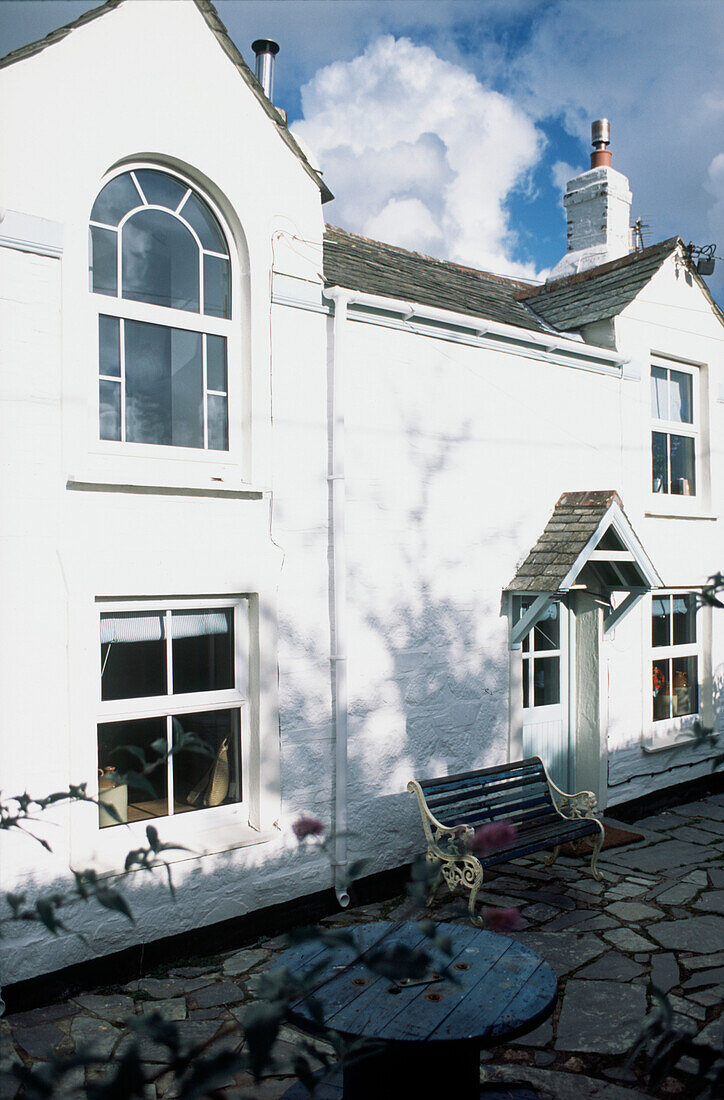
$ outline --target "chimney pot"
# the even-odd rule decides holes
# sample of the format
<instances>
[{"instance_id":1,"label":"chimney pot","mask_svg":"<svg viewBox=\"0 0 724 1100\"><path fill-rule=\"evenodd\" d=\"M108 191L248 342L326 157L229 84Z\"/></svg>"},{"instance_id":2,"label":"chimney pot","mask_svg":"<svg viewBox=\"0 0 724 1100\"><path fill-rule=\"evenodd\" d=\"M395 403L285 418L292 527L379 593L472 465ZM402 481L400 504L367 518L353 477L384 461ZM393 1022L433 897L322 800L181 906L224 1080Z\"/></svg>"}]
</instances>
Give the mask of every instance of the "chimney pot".
<instances>
[{"instance_id":1,"label":"chimney pot","mask_svg":"<svg viewBox=\"0 0 724 1100\"><path fill-rule=\"evenodd\" d=\"M267 98L273 102L274 59L280 48L277 42L269 38L259 38L252 43L252 49L256 56L256 76Z\"/></svg>"},{"instance_id":2,"label":"chimney pot","mask_svg":"<svg viewBox=\"0 0 724 1100\"><path fill-rule=\"evenodd\" d=\"M594 121L591 128L592 142L595 151L591 155L590 167L593 168L604 166L611 166L612 160L611 152L607 147L610 143L610 125L609 120L604 118Z\"/></svg>"}]
</instances>

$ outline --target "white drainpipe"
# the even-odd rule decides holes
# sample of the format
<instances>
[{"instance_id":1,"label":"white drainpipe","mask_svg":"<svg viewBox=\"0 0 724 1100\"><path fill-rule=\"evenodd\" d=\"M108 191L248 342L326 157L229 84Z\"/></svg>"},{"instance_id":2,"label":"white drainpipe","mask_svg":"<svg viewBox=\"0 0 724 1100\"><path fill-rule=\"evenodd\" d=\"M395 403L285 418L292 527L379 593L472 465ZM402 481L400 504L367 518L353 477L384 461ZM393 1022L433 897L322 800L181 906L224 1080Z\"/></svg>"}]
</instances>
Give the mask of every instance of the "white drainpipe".
<instances>
[{"instance_id":1,"label":"white drainpipe","mask_svg":"<svg viewBox=\"0 0 724 1100\"><path fill-rule=\"evenodd\" d=\"M335 287L324 290L324 295L334 302L333 340L332 353L328 360L328 382L331 399L328 406L329 462L328 482L330 486L331 510L332 571L330 589L332 647L330 657L334 698L335 780L334 841L334 888L340 906L348 907L350 899L346 889L347 843L347 767L348 709L346 648L346 569L345 536L344 397L344 340L348 302L353 296L351 292Z\"/></svg>"}]
</instances>

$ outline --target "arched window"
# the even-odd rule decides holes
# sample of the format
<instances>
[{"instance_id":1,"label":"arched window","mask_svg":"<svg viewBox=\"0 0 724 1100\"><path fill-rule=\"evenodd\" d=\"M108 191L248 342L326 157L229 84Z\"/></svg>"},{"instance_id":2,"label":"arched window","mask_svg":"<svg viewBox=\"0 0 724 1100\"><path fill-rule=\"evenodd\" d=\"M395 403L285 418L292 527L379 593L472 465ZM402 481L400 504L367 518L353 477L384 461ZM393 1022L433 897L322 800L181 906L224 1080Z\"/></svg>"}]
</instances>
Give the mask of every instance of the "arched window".
<instances>
[{"instance_id":1,"label":"arched window","mask_svg":"<svg viewBox=\"0 0 724 1100\"><path fill-rule=\"evenodd\" d=\"M223 230L207 202L180 177L153 168L138 168L115 176L103 187L93 206L90 225L90 264L91 292L105 296L99 306L99 415L101 440L228 451L228 347L231 329L230 251Z\"/></svg>"}]
</instances>

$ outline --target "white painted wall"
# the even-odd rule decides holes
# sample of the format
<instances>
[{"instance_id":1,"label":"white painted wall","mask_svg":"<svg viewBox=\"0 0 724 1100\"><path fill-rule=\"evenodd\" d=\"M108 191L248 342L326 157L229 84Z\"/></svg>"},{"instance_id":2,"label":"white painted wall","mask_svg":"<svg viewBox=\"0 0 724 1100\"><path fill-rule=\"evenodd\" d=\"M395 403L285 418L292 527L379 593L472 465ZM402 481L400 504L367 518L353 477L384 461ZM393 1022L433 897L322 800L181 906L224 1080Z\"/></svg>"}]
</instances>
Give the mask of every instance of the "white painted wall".
<instances>
[{"instance_id":1,"label":"white painted wall","mask_svg":"<svg viewBox=\"0 0 724 1100\"><path fill-rule=\"evenodd\" d=\"M99 597L251 594L260 611L251 646L260 659L251 681L258 713L251 736L254 831L225 808L162 824L161 835L194 843L174 864L180 900L173 904L161 882L133 882L130 897L141 919L133 930L119 918L80 920L90 945L21 927L3 958L3 984L91 956L220 920L329 886L332 873L323 859L297 852L283 828L302 810L332 821L333 757L329 660L327 426L330 323L320 295L322 216L318 190L283 143L191 3L124 3L37 56L2 72L7 101L24 106L0 119L0 155L5 166L0 205L62 225L62 259L0 247L2 360L0 372L3 644L2 679L4 789L44 791L95 775ZM368 873L403 862L420 849L422 836L407 779L493 764L521 754L517 689L502 593L566 490L616 488L636 531L668 585L695 585L724 563L719 513L723 497L721 327L697 288L670 261L617 322L618 349L642 364L638 382L497 349L486 339L478 347L356 317L348 322L346 376L351 856L368 856ZM128 156L185 170L221 208L237 246L235 290L242 296L233 431L241 443L237 462L113 451L97 443L95 316L87 289L87 217L105 172ZM711 476L707 499L673 504L697 512L669 518L651 514L648 364L652 348L702 363ZM606 706L612 801L706 771L703 763L667 773L671 754L644 755L648 614L644 603L601 646L613 692ZM138 841L134 829L97 831L93 808L57 811L52 860L26 839L2 846L3 886L31 892L91 858L107 868ZM724 675L724 615L713 619L713 675L719 686ZM307 309L269 301L272 263L291 297L306 298Z\"/></svg>"}]
</instances>

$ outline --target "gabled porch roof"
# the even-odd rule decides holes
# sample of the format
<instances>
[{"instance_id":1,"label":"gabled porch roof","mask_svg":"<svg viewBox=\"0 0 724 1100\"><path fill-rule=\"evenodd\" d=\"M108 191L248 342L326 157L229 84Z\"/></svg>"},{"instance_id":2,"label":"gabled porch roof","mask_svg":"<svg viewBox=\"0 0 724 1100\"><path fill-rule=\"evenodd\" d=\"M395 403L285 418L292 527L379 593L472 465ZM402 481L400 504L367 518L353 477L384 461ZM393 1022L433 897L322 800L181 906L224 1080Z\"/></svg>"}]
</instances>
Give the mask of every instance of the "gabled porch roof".
<instances>
[{"instance_id":1,"label":"gabled porch roof","mask_svg":"<svg viewBox=\"0 0 724 1100\"><path fill-rule=\"evenodd\" d=\"M625 592L627 597L604 619L604 631L609 632L651 588L662 587L662 581L625 514L621 500L614 490L565 493L560 497L545 529L505 590L518 594L527 594L536 597L512 629L511 648L518 648L524 636L545 613L553 599L575 588L584 589L609 600L613 592Z\"/></svg>"}]
</instances>

